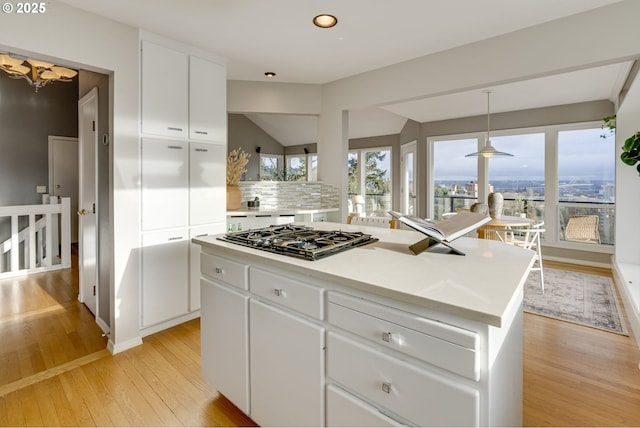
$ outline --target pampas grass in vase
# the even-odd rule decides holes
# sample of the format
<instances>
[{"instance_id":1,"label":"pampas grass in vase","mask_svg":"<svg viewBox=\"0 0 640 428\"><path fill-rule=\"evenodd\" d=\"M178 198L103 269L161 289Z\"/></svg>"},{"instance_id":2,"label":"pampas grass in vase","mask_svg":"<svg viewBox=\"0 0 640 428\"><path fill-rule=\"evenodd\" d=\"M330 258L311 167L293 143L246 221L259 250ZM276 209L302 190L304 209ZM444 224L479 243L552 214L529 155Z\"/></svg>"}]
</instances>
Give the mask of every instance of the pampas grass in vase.
<instances>
[{"instance_id":1,"label":"pampas grass in vase","mask_svg":"<svg viewBox=\"0 0 640 428\"><path fill-rule=\"evenodd\" d=\"M238 186L241 176L246 172L246 168L250 155L242 150L242 148L237 148L230 152L227 157L226 173L227 195L227 210L236 210L241 206L242 194Z\"/></svg>"}]
</instances>

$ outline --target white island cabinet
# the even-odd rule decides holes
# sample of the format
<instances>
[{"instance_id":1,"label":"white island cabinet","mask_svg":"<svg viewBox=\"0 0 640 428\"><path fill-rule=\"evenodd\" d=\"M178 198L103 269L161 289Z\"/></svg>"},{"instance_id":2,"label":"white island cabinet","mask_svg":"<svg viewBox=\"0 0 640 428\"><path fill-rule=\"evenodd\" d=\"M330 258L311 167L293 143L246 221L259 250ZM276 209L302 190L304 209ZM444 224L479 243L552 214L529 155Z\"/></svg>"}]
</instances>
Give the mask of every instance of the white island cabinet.
<instances>
[{"instance_id":1,"label":"white island cabinet","mask_svg":"<svg viewBox=\"0 0 640 428\"><path fill-rule=\"evenodd\" d=\"M533 261L533 253L495 241L461 238L455 243L467 256L452 255L437 247L416 256L407 247L423 238L418 232L329 223L312 223L313 228L361 231L375 235L379 242L341 252L316 261L308 261L241 246L208 237L192 240L202 246L202 369L206 380L262 426L517 426L522 424L522 312L523 284Z\"/></svg>"}]
</instances>

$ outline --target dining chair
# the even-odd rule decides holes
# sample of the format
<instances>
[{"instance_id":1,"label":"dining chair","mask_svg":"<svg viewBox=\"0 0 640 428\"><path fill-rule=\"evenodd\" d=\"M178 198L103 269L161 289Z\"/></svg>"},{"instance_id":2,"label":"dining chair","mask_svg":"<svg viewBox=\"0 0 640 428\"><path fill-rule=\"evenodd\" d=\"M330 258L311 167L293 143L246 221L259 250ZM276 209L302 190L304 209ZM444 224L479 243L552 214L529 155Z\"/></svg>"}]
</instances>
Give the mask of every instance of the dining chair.
<instances>
[{"instance_id":1,"label":"dining chair","mask_svg":"<svg viewBox=\"0 0 640 428\"><path fill-rule=\"evenodd\" d=\"M598 228L599 218L595 215L581 215L579 216L573 216L569 218L565 230L565 240L577 242L596 243L601 243Z\"/></svg>"},{"instance_id":2,"label":"dining chair","mask_svg":"<svg viewBox=\"0 0 640 428\"><path fill-rule=\"evenodd\" d=\"M347 224L360 225L373 227L388 228L394 229L398 228L397 220L387 217L370 216L364 217L350 214L347 218Z\"/></svg>"},{"instance_id":3,"label":"dining chair","mask_svg":"<svg viewBox=\"0 0 640 428\"><path fill-rule=\"evenodd\" d=\"M544 222L541 222L529 228L514 228L492 229L498 239L508 244L517 246L534 251L536 255L535 256L534 264L530 271L540 271L540 280L542 293L544 294L544 278L541 247L541 235L547 230L543 228Z\"/></svg>"}]
</instances>

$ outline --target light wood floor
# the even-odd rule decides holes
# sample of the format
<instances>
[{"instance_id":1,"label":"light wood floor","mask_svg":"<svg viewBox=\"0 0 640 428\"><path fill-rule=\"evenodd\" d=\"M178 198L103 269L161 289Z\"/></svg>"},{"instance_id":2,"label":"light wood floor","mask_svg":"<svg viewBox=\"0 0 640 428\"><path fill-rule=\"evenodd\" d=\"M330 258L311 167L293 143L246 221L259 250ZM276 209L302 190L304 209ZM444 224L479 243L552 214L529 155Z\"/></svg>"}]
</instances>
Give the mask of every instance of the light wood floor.
<instances>
[{"instance_id":1,"label":"light wood floor","mask_svg":"<svg viewBox=\"0 0 640 428\"><path fill-rule=\"evenodd\" d=\"M255 424L205 382L200 375L200 330L198 319L145 338L143 345L113 356L105 350L105 341L87 309L77 301L77 272L75 268L18 279L0 281L0 426L251 426ZM632 338L533 315L524 314L524 426L640 426L640 352ZM547 262L546 266L611 276L610 271Z\"/></svg>"}]
</instances>

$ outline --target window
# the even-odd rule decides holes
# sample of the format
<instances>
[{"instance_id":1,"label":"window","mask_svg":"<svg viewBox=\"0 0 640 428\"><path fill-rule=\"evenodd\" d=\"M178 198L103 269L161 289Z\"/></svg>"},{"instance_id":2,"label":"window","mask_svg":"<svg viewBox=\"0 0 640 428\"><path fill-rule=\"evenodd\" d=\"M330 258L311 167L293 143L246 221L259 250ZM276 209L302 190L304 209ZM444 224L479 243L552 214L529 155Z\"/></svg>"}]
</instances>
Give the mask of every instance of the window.
<instances>
[{"instance_id":1,"label":"window","mask_svg":"<svg viewBox=\"0 0 640 428\"><path fill-rule=\"evenodd\" d=\"M286 171L284 179L287 181L306 181L307 177L307 167L306 155L301 155L299 156L286 156Z\"/></svg>"},{"instance_id":2,"label":"window","mask_svg":"<svg viewBox=\"0 0 640 428\"><path fill-rule=\"evenodd\" d=\"M260 180L269 181L274 181L279 180L283 166L283 156L279 155L260 154Z\"/></svg>"},{"instance_id":3,"label":"window","mask_svg":"<svg viewBox=\"0 0 640 428\"><path fill-rule=\"evenodd\" d=\"M290 181L317 181L317 154L304 154L302 155L289 155L285 156L286 162L286 169L285 180Z\"/></svg>"},{"instance_id":4,"label":"window","mask_svg":"<svg viewBox=\"0 0 640 428\"><path fill-rule=\"evenodd\" d=\"M600 128L585 129L562 131L558 132L558 192L560 240L593 244L597 244L599 239L601 244L613 245L614 239L615 209L615 136L611 135L606 138L601 137L602 132ZM599 237L594 239L575 239L571 231L567 232L567 225L570 219L577 216L593 216L597 217Z\"/></svg>"},{"instance_id":5,"label":"window","mask_svg":"<svg viewBox=\"0 0 640 428\"><path fill-rule=\"evenodd\" d=\"M427 149L432 154L428 159L432 173L427 174L429 190L434 194L428 201L427 214L437 220L443 213L470 206L475 201L476 187L478 196L488 192L501 192L505 198L504 215L521 215L545 221L544 245L609 253L613 253L615 214L615 135L602 138L601 122L593 122L498 131L492 137L492 143L498 150L514 154L514 157L481 159L465 158L464 154L477 151L476 141L484 141L484 132L427 139ZM569 219L578 216L597 217L598 226L594 238L576 237L571 226L567 234Z\"/></svg>"},{"instance_id":6,"label":"window","mask_svg":"<svg viewBox=\"0 0 640 428\"><path fill-rule=\"evenodd\" d=\"M545 133L530 133L492 137L492 144L500 150L515 155L512 157L490 158L489 163L489 181L492 191L502 193L504 198L504 214L515 216L524 215L541 221L544 217L545 173Z\"/></svg>"},{"instance_id":7,"label":"window","mask_svg":"<svg viewBox=\"0 0 640 428\"><path fill-rule=\"evenodd\" d=\"M365 202L363 211L365 215L372 216L388 216L388 212L391 208L392 197L391 192L392 185L391 178L391 148L383 148L379 149L365 149L348 153L348 169L349 179L348 190L350 199L356 195L360 195L364 196Z\"/></svg>"},{"instance_id":8,"label":"window","mask_svg":"<svg viewBox=\"0 0 640 428\"><path fill-rule=\"evenodd\" d=\"M444 140L434 141L433 193L434 197L432 218L440 219L443 213L454 212L459 208L468 208L477 201L478 192L477 173L477 159L464 157L464 154L477 151L477 138L467 139Z\"/></svg>"}]
</instances>

